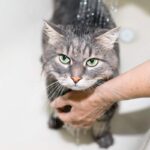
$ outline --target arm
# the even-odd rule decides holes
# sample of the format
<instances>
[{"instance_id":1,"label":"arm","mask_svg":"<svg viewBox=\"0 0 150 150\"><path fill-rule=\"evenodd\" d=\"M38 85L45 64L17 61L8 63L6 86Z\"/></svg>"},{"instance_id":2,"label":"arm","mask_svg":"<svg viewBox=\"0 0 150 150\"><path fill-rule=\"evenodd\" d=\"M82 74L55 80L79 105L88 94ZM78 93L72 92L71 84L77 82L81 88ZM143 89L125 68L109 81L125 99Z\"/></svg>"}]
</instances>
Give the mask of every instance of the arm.
<instances>
[{"instance_id":1,"label":"arm","mask_svg":"<svg viewBox=\"0 0 150 150\"><path fill-rule=\"evenodd\" d=\"M113 101L115 102L117 101L130 99L135 98L146 97L150 97L150 61L148 61L144 63L129 71L107 82L101 86L97 88L97 93L100 89L100 91L104 91L103 92L108 99Z\"/></svg>"},{"instance_id":2,"label":"arm","mask_svg":"<svg viewBox=\"0 0 150 150\"><path fill-rule=\"evenodd\" d=\"M150 97L150 60L146 62L127 72L109 81L98 87L92 92L73 92L69 93L62 97L57 98L51 105L56 109L61 108L67 105L71 105L72 107L71 112L67 113L58 112L59 117L65 122L71 124L76 127L87 127L94 123L96 119L103 115L106 110L115 102L123 100L126 100L134 98L146 97Z\"/></svg>"}]
</instances>

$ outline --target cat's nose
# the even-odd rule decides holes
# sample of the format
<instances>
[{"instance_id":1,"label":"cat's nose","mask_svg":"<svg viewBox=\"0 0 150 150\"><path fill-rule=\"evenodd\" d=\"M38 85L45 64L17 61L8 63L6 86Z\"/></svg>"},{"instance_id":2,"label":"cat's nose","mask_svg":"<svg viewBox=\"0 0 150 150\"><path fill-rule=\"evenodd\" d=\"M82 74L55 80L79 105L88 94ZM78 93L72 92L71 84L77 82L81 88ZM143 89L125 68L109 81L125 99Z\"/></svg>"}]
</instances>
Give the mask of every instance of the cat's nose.
<instances>
[{"instance_id":1,"label":"cat's nose","mask_svg":"<svg viewBox=\"0 0 150 150\"><path fill-rule=\"evenodd\" d=\"M81 80L83 78L79 77L75 76L76 77L71 77L71 78L74 82L75 84Z\"/></svg>"}]
</instances>

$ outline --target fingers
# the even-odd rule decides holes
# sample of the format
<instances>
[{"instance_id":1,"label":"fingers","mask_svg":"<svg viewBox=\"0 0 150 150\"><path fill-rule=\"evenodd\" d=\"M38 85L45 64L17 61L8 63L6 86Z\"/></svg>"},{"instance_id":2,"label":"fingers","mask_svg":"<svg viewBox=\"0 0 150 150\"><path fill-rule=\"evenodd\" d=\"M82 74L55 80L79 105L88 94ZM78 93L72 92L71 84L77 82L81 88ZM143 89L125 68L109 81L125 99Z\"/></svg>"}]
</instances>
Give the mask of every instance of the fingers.
<instances>
[{"instance_id":1,"label":"fingers","mask_svg":"<svg viewBox=\"0 0 150 150\"><path fill-rule=\"evenodd\" d=\"M64 122L74 127L79 128L90 128L93 123L93 119L89 119L87 115L84 115L86 111L87 113L91 106L90 104L90 107L84 103L83 103L85 99L87 99L89 97L89 93L74 92L70 92L63 96L57 98L52 102L50 103L51 107L53 107L57 112L59 118ZM64 108L67 106L71 106L71 111L68 111L68 113L65 113Z\"/></svg>"},{"instance_id":2,"label":"fingers","mask_svg":"<svg viewBox=\"0 0 150 150\"><path fill-rule=\"evenodd\" d=\"M57 112L59 113L57 114L59 118L61 118L62 121L66 123L70 123L69 124L71 123L73 119L72 120L72 116L71 112L67 113L59 112L61 113Z\"/></svg>"},{"instance_id":3,"label":"fingers","mask_svg":"<svg viewBox=\"0 0 150 150\"><path fill-rule=\"evenodd\" d=\"M94 121L90 120L86 121L85 120L81 120L79 116L73 115L75 114L71 112L67 113L59 113L58 111L58 117L61 118L62 121L70 125L75 128L87 128L87 129L91 127L93 125Z\"/></svg>"},{"instance_id":4,"label":"fingers","mask_svg":"<svg viewBox=\"0 0 150 150\"><path fill-rule=\"evenodd\" d=\"M57 109L57 108L61 108L67 105L72 106L76 106L77 104L76 103L78 102L74 101L73 101L67 98L67 94L66 96L59 97L54 100L54 101L50 103L50 106Z\"/></svg>"},{"instance_id":5,"label":"fingers","mask_svg":"<svg viewBox=\"0 0 150 150\"><path fill-rule=\"evenodd\" d=\"M54 100L54 101L50 103L51 107L55 108L58 109L56 108L61 108L67 105L70 105L70 102L66 100L62 97L58 97L58 98Z\"/></svg>"},{"instance_id":6,"label":"fingers","mask_svg":"<svg viewBox=\"0 0 150 150\"><path fill-rule=\"evenodd\" d=\"M90 128L93 124L93 122L79 121L73 121L69 124L73 127L76 128L82 128L86 129Z\"/></svg>"},{"instance_id":7,"label":"fingers","mask_svg":"<svg viewBox=\"0 0 150 150\"><path fill-rule=\"evenodd\" d=\"M91 125L80 124L76 123L78 124L73 123L75 124L68 124L72 127L75 128L84 129L88 129L92 127Z\"/></svg>"}]
</instances>

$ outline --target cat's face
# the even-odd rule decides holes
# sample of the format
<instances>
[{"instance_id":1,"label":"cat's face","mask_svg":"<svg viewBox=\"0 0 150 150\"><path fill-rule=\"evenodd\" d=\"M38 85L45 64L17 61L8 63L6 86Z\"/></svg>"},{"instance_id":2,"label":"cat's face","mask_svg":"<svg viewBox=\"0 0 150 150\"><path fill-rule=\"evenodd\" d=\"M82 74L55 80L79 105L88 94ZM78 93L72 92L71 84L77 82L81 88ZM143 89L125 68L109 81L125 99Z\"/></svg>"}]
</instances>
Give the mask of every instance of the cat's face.
<instances>
[{"instance_id":1,"label":"cat's face","mask_svg":"<svg viewBox=\"0 0 150 150\"><path fill-rule=\"evenodd\" d=\"M46 23L45 28L46 36L44 40L44 52L43 56L44 64L44 68L47 74L51 74L58 80L61 85L73 90L82 90L87 89L91 87L96 84L98 80L106 80L113 76L118 66L118 60L116 52L113 50L114 44L118 37L118 29L114 29L101 35L95 37L91 35L86 35L79 37L71 32L72 31L67 31L67 34L60 33L56 27L50 26Z\"/></svg>"}]
</instances>

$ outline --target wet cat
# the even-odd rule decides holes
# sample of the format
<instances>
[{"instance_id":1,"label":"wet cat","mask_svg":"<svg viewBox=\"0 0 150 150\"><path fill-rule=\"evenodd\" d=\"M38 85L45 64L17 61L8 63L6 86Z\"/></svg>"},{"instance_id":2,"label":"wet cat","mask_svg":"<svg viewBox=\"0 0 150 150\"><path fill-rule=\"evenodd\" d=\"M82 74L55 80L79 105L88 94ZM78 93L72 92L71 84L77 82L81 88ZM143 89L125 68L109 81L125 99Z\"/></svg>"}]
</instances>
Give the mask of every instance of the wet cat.
<instances>
[{"instance_id":1,"label":"wet cat","mask_svg":"<svg viewBox=\"0 0 150 150\"><path fill-rule=\"evenodd\" d=\"M54 13L52 18L49 22L45 23L43 31L43 53L42 58L43 68L46 73L47 92L49 100L52 101L57 97L66 93L71 90L86 90L92 87L99 86L104 82L118 75L119 61L119 47L117 41L119 33L119 28L117 28L107 8L101 0L54 0ZM100 120L97 120L91 129L95 140L99 145L101 147L107 148L113 144L113 139L110 130L110 121L114 114L118 104L114 104L104 115ZM59 129L65 124L57 117L55 111L53 111L50 117L49 124L49 128ZM63 111L68 111L72 108L67 108Z\"/></svg>"}]
</instances>

